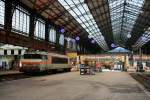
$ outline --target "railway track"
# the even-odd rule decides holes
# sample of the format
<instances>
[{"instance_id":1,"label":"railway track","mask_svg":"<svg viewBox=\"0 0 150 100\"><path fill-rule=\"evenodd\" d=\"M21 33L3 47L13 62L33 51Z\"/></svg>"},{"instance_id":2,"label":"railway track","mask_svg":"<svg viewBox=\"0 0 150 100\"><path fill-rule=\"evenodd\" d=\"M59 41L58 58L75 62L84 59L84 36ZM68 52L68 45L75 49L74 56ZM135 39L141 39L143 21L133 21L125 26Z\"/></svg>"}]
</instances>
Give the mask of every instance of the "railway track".
<instances>
[{"instance_id":1,"label":"railway track","mask_svg":"<svg viewBox=\"0 0 150 100\"><path fill-rule=\"evenodd\" d=\"M131 76L139 82L150 92L150 77L142 73L130 73Z\"/></svg>"},{"instance_id":2,"label":"railway track","mask_svg":"<svg viewBox=\"0 0 150 100\"><path fill-rule=\"evenodd\" d=\"M0 75L0 81L8 81L20 79L32 77L28 75L23 73L14 73L12 74L6 74Z\"/></svg>"},{"instance_id":3,"label":"railway track","mask_svg":"<svg viewBox=\"0 0 150 100\"><path fill-rule=\"evenodd\" d=\"M4 74L0 74L0 82L7 81L15 80L27 78L36 77L49 75L62 73L69 72L68 70L66 71L57 71L53 70L52 72L45 72L31 73L26 74L28 73L14 73Z\"/></svg>"}]
</instances>

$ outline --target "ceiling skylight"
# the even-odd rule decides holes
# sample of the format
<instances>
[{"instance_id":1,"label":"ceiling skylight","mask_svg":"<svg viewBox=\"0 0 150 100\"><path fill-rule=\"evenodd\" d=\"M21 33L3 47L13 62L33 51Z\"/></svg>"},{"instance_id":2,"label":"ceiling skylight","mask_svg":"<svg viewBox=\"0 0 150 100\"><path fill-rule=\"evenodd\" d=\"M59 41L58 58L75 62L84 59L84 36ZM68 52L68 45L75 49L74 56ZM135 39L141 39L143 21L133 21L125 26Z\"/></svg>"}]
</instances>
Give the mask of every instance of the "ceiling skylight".
<instances>
[{"instance_id":1,"label":"ceiling skylight","mask_svg":"<svg viewBox=\"0 0 150 100\"><path fill-rule=\"evenodd\" d=\"M110 13L111 19L112 28L115 42L120 43L120 41L122 41L121 43L123 42L124 44L127 39L127 35L130 34L131 34L133 28L137 18L140 13L142 6L143 8L144 0L108 0L109 2Z\"/></svg>"},{"instance_id":2,"label":"ceiling skylight","mask_svg":"<svg viewBox=\"0 0 150 100\"><path fill-rule=\"evenodd\" d=\"M71 15L78 21L83 28L87 31L89 35L91 35L94 40L105 50L108 50L108 47L106 42L99 29L91 13L90 12L88 7L87 4L84 3L84 0L58 0Z\"/></svg>"}]
</instances>

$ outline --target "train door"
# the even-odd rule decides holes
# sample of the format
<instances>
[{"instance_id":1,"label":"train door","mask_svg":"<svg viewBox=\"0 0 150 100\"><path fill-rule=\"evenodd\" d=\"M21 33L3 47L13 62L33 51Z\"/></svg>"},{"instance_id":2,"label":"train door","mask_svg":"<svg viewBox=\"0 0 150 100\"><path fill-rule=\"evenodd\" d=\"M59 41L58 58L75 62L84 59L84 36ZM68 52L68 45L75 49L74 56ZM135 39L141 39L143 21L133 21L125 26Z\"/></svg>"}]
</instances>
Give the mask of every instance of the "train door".
<instances>
[{"instance_id":1,"label":"train door","mask_svg":"<svg viewBox=\"0 0 150 100\"><path fill-rule=\"evenodd\" d=\"M48 63L47 62L48 58L47 55L42 55L42 63L43 61L42 66L46 71L48 69L47 66Z\"/></svg>"},{"instance_id":2,"label":"train door","mask_svg":"<svg viewBox=\"0 0 150 100\"><path fill-rule=\"evenodd\" d=\"M47 69L51 69L52 63L52 56L51 55L47 55Z\"/></svg>"}]
</instances>

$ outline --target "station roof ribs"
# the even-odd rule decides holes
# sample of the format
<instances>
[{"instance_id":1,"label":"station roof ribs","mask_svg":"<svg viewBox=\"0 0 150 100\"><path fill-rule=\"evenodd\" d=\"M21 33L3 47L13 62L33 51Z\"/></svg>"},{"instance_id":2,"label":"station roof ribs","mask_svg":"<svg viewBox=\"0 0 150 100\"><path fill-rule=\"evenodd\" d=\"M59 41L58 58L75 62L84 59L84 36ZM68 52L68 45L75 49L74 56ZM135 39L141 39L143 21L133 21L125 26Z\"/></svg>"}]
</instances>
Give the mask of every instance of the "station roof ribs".
<instances>
[{"instance_id":1,"label":"station roof ribs","mask_svg":"<svg viewBox=\"0 0 150 100\"><path fill-rule=\"evenodd\" d=\"M67 35L74 36L81 36L86 39L91 39L92 37L100 47L104 50L108 50L111 48L111 44L115 44L119 46L132 48L133 46L137 47L137 48L142 46L147 43L150 39L149 30L150 32L150 22L149 24L150 19L149 14L150 16L150 1L148 0L18 0L40 14L50 21L59 26L60 26L64 27L67 31ZM132 37L128 37L129 34Z\"/></svg>"}]
</instances>

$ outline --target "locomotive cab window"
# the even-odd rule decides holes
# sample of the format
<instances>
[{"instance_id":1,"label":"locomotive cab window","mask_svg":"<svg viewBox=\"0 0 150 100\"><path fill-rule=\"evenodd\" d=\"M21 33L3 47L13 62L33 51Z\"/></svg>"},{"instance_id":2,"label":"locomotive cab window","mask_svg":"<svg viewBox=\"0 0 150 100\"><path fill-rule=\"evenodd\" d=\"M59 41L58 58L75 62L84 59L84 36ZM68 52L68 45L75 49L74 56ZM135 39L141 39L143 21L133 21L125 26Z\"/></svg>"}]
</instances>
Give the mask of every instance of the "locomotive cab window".
<instances>
[{"instance_id":1,"label":"locomotive cab window","mask_svg":"<svg viewBox=\"0 0 150 100\"><path fill-rule=\"evenodd\" d=\"M52 57L52 63L55 64L55 63L60 64L67 64L68 63L68 59L66 58L64 58Z\"/></svg>"},{"instance_id":2,"label":"locomotive cab window","mask_svg":"<svg viewBox=\"0 0 150 100\"><path fill-rule=\"evenodd\" d=\"M36 54L24 54L24 59L42 59L42 55Z\"/></svg>"}]
</instances>

